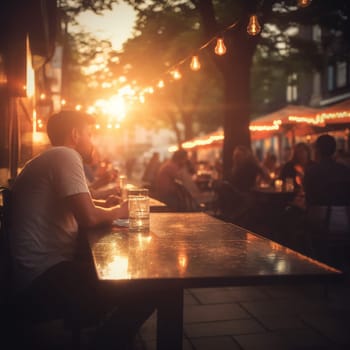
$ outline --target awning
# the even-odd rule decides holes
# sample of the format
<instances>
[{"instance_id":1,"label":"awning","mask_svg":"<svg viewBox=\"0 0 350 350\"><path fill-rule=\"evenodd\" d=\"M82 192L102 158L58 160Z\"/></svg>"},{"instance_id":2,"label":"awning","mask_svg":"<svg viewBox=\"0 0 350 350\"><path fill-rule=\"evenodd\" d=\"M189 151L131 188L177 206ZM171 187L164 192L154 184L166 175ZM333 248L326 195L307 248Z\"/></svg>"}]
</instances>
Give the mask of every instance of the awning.
<instances>
[{"instance_id":1,"label":"awning","mask_svg":"<svg viewBox=\"0 0 350 350\"><path fill-rule=\"evenodd\" d=\"M350 98L326 108L315 108L299 105L288 105L274 112L262 116L251 121L249 128L251 133L251 140L257 140L267 138L278 134L291 132L296 136L303 136L314 133L314 129L323 128L331 124L345 124L350 123ZM221 146L224 138L224 133L221 128L217 131L185 142L181 146L186 149L216 145ZM175 145L168 150L173 151L178 148Z\"/></svg>"},{"instance_id":2,"label":"awning","mask_svg":"<svg viewBox=\"0 0 350 350\"><path fill-rule=\"evenodd\" d=\"M323 120L326 124L337 124L350 123L350 99L349 99L342 101L333 105L322 109L322 113L321 111L317 116L318 118Z\"/></svg>"}]
</instances>

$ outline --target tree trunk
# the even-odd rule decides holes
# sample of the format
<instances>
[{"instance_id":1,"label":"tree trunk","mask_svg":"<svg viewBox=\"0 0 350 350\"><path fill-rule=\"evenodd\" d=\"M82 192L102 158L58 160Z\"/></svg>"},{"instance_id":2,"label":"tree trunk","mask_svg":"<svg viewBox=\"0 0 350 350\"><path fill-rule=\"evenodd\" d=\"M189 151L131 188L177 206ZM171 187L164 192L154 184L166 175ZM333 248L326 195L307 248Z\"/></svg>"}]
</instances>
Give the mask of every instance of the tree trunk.
<instances>
[{"instance_id":1,"label":"tree trunk","mask_svg":"<svg viewBox=\"0 0 350 350\"><path fill-rule=\"evenodd\" d=\"M252 43L248 41L247 35L244 31L239 31L233 36L232 44L228 48L230 51L224 64L220 64L220 69L223 74L225 90L224 91L225 104L224 123L223 163L223 172L224 178L228 177L231 171L232 163L232 154L235 147L239 145L243 145L250 147L251 142L249 129L250 119L250 73L254 51L251 46Z\"/></svg>"},{"instance_id":2,"label":"tree trunk","mask_svg":"<svg viewBox=\"0 0 350 350\"><path fill-rule=\"evenodd\" d=\"M231 171L233 149L238 145L244 145L250 147L250 134L249 130L250 114L250 72L253 56L257 43L258 39L249 36L246 31L246 23L239 21L235 27L225 35L225 44L227 48L227 53L223 56L213 56L218 69L222 74L225 89L224 94L225 111L223 118L224 133L223 156L223 173L224 179L228 177ZM218 30L218 24L216 20L213 5L211 0L204 0L197 3L197 7L200 13L205 32L209 38L215 36ZM244 3L241 15L244 18L249 18L249 7Z\"/></svg>"}]
</instances>

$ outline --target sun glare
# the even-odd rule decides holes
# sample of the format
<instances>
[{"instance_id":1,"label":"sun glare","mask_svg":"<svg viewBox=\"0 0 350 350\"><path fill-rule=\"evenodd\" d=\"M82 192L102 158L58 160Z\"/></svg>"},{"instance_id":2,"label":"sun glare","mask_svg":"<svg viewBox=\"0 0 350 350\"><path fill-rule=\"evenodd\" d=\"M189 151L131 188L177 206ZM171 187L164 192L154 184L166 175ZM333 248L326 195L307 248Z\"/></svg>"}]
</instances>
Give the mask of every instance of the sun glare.
<instances>
[{"instance_id":1,"label":"sun glare","mask_svg":"<svg viewBox=\"0 0 350 350\"><path fill-rule=\"evenodd\" d=\"M100 99L95 102L95 104L91 110L98 111L107 117L109 125L113 123L119 123L125 119L126 113L126 106L125 102L124 97L118 94L119 95L114 95L108 99Z\"/></svg>"}]
</instances>

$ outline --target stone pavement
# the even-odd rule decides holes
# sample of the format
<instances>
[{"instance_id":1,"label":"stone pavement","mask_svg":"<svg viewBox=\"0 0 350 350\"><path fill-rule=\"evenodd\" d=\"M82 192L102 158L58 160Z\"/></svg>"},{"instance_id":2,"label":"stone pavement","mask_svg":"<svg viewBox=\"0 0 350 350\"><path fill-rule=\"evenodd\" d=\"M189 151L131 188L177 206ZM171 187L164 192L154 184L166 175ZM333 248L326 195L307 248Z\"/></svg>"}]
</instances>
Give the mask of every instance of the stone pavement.
<instances>
[{"instance_id":1,"label":"stone pavement","mask_svg":"<svg viewBox=\"0 0 350 350\"><path fill-rule=\"evenodd\" d=\"M183 350L255 350L276 349L280 350L303 349L350 349L350 283L329 286L327 297L323 285L293 286L227 287L223 288L191 289L185 291L184 326ZM154 314L142 328L140 333L143 349L148 350L156 349L155 342L156 323Z\"/></svg>"},{"instance_id":2,"label":"stone pavement","mask_svg":"<svg viewBox=\"0 0 350 350\"><path fill-rule=\"evenodd\" d=\"M302 286L284 285L280 286L234 287L198 289L185 289L184 326L183 350L263 350L267 349L286 350L316 349L329 350L345 350L350 348L350 278L344 283L329 286L327 297L324 285L316 284ZM64 329L60 320L34 327L29 337L27 349L46 350L71 349L71 334ZM156 317L155 313L143 326L137 338L134 350L156 350ZM93 329L89 332L83 331L81 350L87 350L90 337L93 333Z\"/></svg>"}]
</instances>

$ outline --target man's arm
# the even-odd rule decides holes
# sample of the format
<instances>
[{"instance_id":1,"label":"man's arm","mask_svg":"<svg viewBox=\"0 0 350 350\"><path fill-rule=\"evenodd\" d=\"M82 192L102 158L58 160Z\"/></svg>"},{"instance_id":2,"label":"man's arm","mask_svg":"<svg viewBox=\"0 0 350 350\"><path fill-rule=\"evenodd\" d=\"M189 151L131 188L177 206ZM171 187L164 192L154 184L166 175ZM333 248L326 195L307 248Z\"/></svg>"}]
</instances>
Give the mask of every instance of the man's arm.
<instances>
[{"instance_id":1,"label":"man's arm","mask_svg":"<svg viewBox=\"0 0 350 350\"><path fill-rule=\"evenodd\" d=\"M80 227L92 227L103 224L111 224L113 220L120 218L128 218L128 205L126 201L120 206L115 206L108 208L104 208L94 205L91 197L89 193L80 193L66 197L67 204L72 211Z\"/></svg>"}]
</instances>

